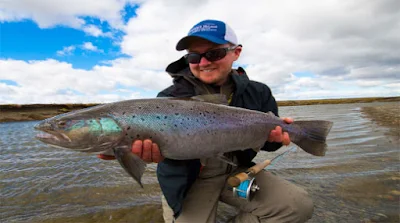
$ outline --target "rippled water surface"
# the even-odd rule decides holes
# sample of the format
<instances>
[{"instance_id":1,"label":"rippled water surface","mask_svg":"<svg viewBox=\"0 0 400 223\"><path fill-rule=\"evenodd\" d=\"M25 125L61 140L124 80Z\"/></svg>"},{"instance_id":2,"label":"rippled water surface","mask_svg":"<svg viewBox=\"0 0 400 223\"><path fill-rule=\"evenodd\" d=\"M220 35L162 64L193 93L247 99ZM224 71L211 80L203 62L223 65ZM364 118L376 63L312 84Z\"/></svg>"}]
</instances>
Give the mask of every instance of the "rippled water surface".
<instances>
[{"instance_id":1,"label":"rippled water surface","mask_svg":"<svg viewBox=\"0 0 400 223\"><path fill-rule=\"evenodd\" d=\"M0 180L1 198L0 210L2 222L38 222L61 219L79 222L124 221L124 219L138 219L143 222L156 222L161 220L160 192L155 173L156 165L149 165L143 180L145 188L141 189L122 169L116 161L103 161L92 155L61 149L52 148L34 139L36 133L33 129L35 122L15 122L11 123L0 123ZM333 121L334 125L328 137L328 151L325 157L314 157L300 150L286 157L269 169L279 175L305 188L313 198L315 203L315 213L310 222L356 222L373 220L378 221L390 219L389 214L399 211L399 174L400 166L398 145L388 142L384 127L378 126L360 112L361 106L375 106L379 103L365 104L322 105L287 107L280 107L281 116L292 117L296 120L307 120L320 119ZM221 205L218 219L222 222L235 213L234 209ZM278 154L262 152L256 157L257 161L273 157ZM127 217L133 215L138 217Z\"/></svg>"}]
</instances>

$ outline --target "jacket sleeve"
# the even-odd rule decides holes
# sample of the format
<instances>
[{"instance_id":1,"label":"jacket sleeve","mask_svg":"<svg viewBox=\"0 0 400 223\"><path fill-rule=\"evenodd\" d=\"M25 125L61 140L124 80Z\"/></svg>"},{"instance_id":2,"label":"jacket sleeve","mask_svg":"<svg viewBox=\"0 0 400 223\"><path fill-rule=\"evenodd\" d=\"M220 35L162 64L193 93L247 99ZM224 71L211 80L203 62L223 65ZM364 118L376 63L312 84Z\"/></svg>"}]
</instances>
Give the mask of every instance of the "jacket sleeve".
<instances>
[{"instance_id":1,"label":"jacket sleeve","mask_svg":"<svg viewBox=\"0 0 400 223\"><path fill-rule=\"evenodd\" d=\"M263 93L264 94L262 97L263 102L262 105L262 110L263 112L267 112L271 111L272 112L277 116L279 117L278 111L278 107L275 98L274 98L270 89L268 86L265 86L265 89ZM282 143L270 142L266 141L266 142L262 148L261 149L261 150L268 151L275 151L279 149L283 144Z\"/></svg>"}]
</instances>

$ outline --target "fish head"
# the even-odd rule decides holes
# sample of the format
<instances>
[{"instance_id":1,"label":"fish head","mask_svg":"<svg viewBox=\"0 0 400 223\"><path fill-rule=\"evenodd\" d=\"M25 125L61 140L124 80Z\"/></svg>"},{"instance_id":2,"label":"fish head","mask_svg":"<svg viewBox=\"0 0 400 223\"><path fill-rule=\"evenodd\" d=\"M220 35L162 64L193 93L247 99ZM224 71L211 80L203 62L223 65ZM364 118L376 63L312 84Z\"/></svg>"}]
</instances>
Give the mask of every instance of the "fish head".
<instances>
[{"instance_id":1,"label":"fish head","mask_svg":"<svg viewBox=\"0 0 400 223\"><path fill-rule=\"evenodd\" d=\"M85 115L62 115L47 119L39 123L34 128L42 132L35 137L39 140L50 145L82 151L93 152L100 152L112 148L112 146L117 144L123 138L123 130L115 120L111 117L96 117Z\"/></svg>"}]
</instances>

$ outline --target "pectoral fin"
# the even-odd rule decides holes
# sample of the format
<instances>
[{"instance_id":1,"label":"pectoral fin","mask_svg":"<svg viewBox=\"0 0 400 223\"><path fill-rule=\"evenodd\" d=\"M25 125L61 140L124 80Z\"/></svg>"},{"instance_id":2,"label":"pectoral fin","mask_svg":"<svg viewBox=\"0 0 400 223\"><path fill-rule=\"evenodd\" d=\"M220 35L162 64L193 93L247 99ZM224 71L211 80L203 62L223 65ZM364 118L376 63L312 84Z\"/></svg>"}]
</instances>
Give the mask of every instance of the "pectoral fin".
<instances>
[{"instance_id":1,"label":"pectoral fin","mask_svg":"<svg viewBox=\"0 0 400 223\"><path fill-rule=\"evenodd\" d=\"M132 153L130 149L126 146L123 146L112 149L114 150L114 154L117 159L122 167L124 168L126 172L134 178L136 182L138 182L141 187L143 188L143 186L141 182L141 178L145 170L146 164L144 161L137 156Z\"/></svg>"}]
</instances>

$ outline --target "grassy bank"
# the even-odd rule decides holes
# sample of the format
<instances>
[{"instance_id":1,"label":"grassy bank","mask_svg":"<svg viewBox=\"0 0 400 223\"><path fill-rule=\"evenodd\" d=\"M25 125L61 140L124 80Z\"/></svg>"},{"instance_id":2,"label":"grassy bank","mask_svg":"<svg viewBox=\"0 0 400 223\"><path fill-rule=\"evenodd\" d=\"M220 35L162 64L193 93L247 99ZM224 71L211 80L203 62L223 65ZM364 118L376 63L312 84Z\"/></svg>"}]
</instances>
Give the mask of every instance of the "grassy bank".
<instances>
[{"instance_id":1,"label":"grassy bank","mask_svg":"<svg viewBox=\"0 0 400 223\"><path fill-rule=\"evenodd\" d=\"M28 104L24 105L14 104L10 104L0 105L0 122L23 121L41 120L60 114L68 112L75 110L89 107L94 106L99 104L91 104ZM333 104L356 103L385 102L400 101L400 97L375 97L371 98L357 98L335 99L328 99L306 100L300 100L278 101L278 106L297 106L304 105L327 104Z\"/></svg>"}]
</instances>

